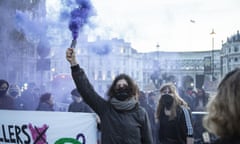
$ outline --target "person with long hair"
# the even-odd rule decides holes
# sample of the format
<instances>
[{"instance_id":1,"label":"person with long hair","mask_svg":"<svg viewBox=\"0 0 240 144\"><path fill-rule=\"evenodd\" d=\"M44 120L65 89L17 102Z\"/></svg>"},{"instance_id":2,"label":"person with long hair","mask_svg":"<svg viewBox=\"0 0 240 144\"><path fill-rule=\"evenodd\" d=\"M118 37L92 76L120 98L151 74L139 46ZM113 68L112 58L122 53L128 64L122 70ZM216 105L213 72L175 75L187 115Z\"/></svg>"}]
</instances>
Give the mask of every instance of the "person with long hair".
<instances>
[{"instance_id":1,"label":"person with long hair","mask_svg":"<svg viewBox=\"0 0 240 144\"><path fill-rule=\"evenodd\" d=\"M212 97L207 105L207 110L208 114L204 117L203 122L204 127L211 133L217 136L218 138L219 139L214 142L214 144L239 144L240 142L240 126L239 128L240 117L240 69L238 68L234 70L225 75L225 76L222 80L218 86L217 92L216 96Z\"/></svg>"},{"instance_id":2,"label":"person with long hair","mask_svg":"<svg viewBox=\"0 0 240 144\"><path fill-rule=\"evenodd\" d=\"M189 108L186 102L181 98L177 92L175 85L172 83L166 83L161 86L160 91L160 97L159 102L157 107L157 111L156 115L158 127L157 133L159 142L161 144L193 144L194 141L193 136L193 128L192 124L191 113Z\"/></svg>"},{"instance_id":3,"label":"person with long hair","mask_svg":"<svg viewBox=\"0 0 240 144\"><path fill-rule=\"evenodd\" d=\"M208 95L203 88L197 88L196 97L195 95L194 101L194 105L193 110L196 111L206 111L206 105L208 101L209 97Z\"/></svg>"},{"instance_id":4,"label":"person with long hair","mask_svg":"<svg viewBox=\"0 0 240 144\"><path fill-rule=\"evenodd\" d=\"M53 105L54 107L53 97L51 93L45 93L43 94L42 94L40 98L39 103L36 109L38 111L54 111Z\"/></svg>"},{"instance_id":5,"label":"person with long hair","mask_svg":"<svg viewBox=\"0 0 240 144\"><path fill-rule=\"evenodd\" d=\"M107 93L108 97L108 100L106 100L98 94L90 83L84 71L77 62L74 49L69 47L66 52L66 60L70 62L71 68L72 76L78 91L81 95L84 101L96 112L100 119L101 139L101 144L151 144L153 143L150 124L147 112L143 107L139 106L138 97L138 87L134 82L129 76L125 74L121 74L116 77L113 81Z\"/></svg>"}]
</instances>

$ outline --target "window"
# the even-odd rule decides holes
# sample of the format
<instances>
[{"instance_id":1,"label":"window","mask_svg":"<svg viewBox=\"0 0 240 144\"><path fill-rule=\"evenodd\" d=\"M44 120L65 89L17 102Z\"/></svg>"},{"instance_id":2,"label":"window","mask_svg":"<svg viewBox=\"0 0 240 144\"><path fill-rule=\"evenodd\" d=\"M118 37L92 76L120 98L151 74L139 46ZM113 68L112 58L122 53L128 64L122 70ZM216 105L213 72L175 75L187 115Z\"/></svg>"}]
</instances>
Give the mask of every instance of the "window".
<instances>
[{"instance_id":1,"label":"window","mask_svg":"<svg viewBox=\"0 0 240 144\"><path fill-rule=\"evenodd\" d=\"M118 75L121 73L118 71L116 71L115 74Z\"/></svg>"},{"instance_id":2,"label":"window","mask_svg":"<svg viewBox=\"0 0 240 144\"><path fill-rule=\"evenodd\" d=\"M136 79L139 79L139 71L137 71L136 74Z\"/></svg>"},{"instance_id":3,"label":"window","mask_svg":"<svg viewBox=\"0 0 240 144\"><path fill-rule=\"evenodd\" d=\"M102 80L102 71L98 71L98 80Z\"/></svg>"},{"instance_id":4,"label":"window","mask_svg":"<svg viewBox=\"0 0 240 144\"><path fill-rule=\"evenodd\" d=\"M235 56L234 61L237 62L238 60L237 56L236 58Z\"/></svg>"},{"instance_id":5,"label":"window","mask_svg":"<svg viewBox=\"0 0 240 144\"><path fill-rule=\"evenodd\" d=\"M123 47L121 47L120 50L121 53L125 53L125 48Z\"/></svg>"},{"instance_id":6,"label":"window","mask_svg":"<svg viewBox=\"0 0 240 144\"><path fill-rule=\"evenodd\" d=\"M234 52L238 52L239 50L239 49L236 45L234 48Z\"/></svg>"},{"instance_id":7,"label":"window","mask_svg":"<svg viewBox=\"0 0 240 144\"><path fill-rule=\"evenodd\" d=\"M108 80L111 79L111 71L107 71L107 78Z\"/></svg>"}]
</instances>

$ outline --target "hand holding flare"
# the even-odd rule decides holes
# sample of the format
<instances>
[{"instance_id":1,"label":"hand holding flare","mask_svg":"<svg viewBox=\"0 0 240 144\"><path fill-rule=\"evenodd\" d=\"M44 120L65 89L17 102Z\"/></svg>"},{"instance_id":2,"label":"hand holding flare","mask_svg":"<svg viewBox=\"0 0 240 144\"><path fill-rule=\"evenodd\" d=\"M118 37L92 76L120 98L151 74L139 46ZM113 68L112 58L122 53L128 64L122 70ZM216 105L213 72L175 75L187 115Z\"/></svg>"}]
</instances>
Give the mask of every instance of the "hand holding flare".
<instances>
[{"instance_id":1,"label":"hand holding flare","mask_svg":"<svg viewBox=\"0 0 240 144\"><path fill-rule=\"evenodd\" d=\"M68 48L66 52L66 57L67 61L71 64L71 66L79 64L78 63L76 59L75 50L74 48Z\"/></svg>"}]
</instances>

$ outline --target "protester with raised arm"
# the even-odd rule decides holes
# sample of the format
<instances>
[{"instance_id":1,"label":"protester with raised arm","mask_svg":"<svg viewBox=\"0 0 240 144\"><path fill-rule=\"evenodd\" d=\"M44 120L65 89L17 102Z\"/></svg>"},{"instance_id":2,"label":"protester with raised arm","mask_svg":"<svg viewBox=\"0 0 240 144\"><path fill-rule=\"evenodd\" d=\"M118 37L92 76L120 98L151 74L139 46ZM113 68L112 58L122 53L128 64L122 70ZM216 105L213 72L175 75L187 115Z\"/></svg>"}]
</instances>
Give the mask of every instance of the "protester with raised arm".
<instances>
[{"instance_id":1,"label":"protester with raised arm","mask_svg":"<svg viewBox=\"0 0 240 144\"><path fill-rule=\"evenodd\" d=\"M72 76L76 86L84 101L97 113L100 118L101 122L100 126L101 132L101 136L102 144L153 144L152 138L151 129L147 113L143 107L139 106L138 97L138 90L137 86L129 76L125 74L121 74L117 76L114 80L107 93L109 97L107 101L102 98L94 89L90 83L84 71L77 62L75 52L73 48L68 48L66 52L66 58L71 65Z\"/></svg>"}]
</instances>

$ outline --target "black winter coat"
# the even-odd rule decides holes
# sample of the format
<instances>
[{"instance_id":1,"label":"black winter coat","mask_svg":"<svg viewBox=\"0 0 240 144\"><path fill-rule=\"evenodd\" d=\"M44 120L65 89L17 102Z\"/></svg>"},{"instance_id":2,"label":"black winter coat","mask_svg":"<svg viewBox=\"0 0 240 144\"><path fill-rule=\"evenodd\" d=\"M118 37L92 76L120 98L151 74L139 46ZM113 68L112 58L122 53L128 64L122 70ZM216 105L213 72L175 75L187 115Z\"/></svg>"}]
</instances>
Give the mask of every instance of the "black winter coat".
<instances>
[{"instance_id":1,"label":"black winter coat","mask_svg":"<svg viewBox=\"0 0 240 144\"><path fill-rule=\"evenodd\" d=\"M220 138L218 139L214 142L211 144L240 144L240 137L238 136L234 136L236 137L226 138Z\"/></svg>"},{"instance_id":2,"label":"black winter coat","mask_svg":"<svg viewBox=\"0 0 240 144\"><path fill-rule=\"evenodd\" d=\"M73 102L69 105L68 110L68 112L82 112L91 113L92 111L90 107L86 104L84 103L86 102L80 101L82 102L77 103L79 102Z\"/></svg>"},{"instance_id":3,"label":"black winter coat","mask_svg":"<svg viewBox=\"0 0 240 144\"><path fill-rule=\"evenodd\" d=\"M109 101L104 100L101 96L99 96L93 88L85 74L83 70L77 65L72 67L71 66L72 72L72 76L79 92L86 103L97 113L100 118L101 122L100 127L102 136L101 139L103 144L152 144L152 138L150 125L147 113L146 113L145 109L137 105L135 108L129 111L121 111L117 110L111 105Z\"/></svg>"},{"instance_id":4,"label":"black winter coat","mask_svg":"<svg viewBox=\"0 0 240 144\"><path fill-rule=\"evenodd\" d=\"M177 117L171 122L167 120L166 119L168 119L168 116L165 116L165 115L163 111L161 111L161 115L158 122L158 128L157 133L158 131L158 136L159 142L163 143L163 141L167 141L168 138L165 137L165 132L167 129L168 133L170 133L176 137L176 139L174 139L175 143L180 144L186 144L186 138L189 137L193 137L193 131L191 114L190 110L182 106L178 106L180 107L177 107ZM166 123L171 123L175 126L176 129L170 129L168 128ZM165 123L162 123L164 118L165 117L165 122Z\"/></svg>"}]
</instances>

